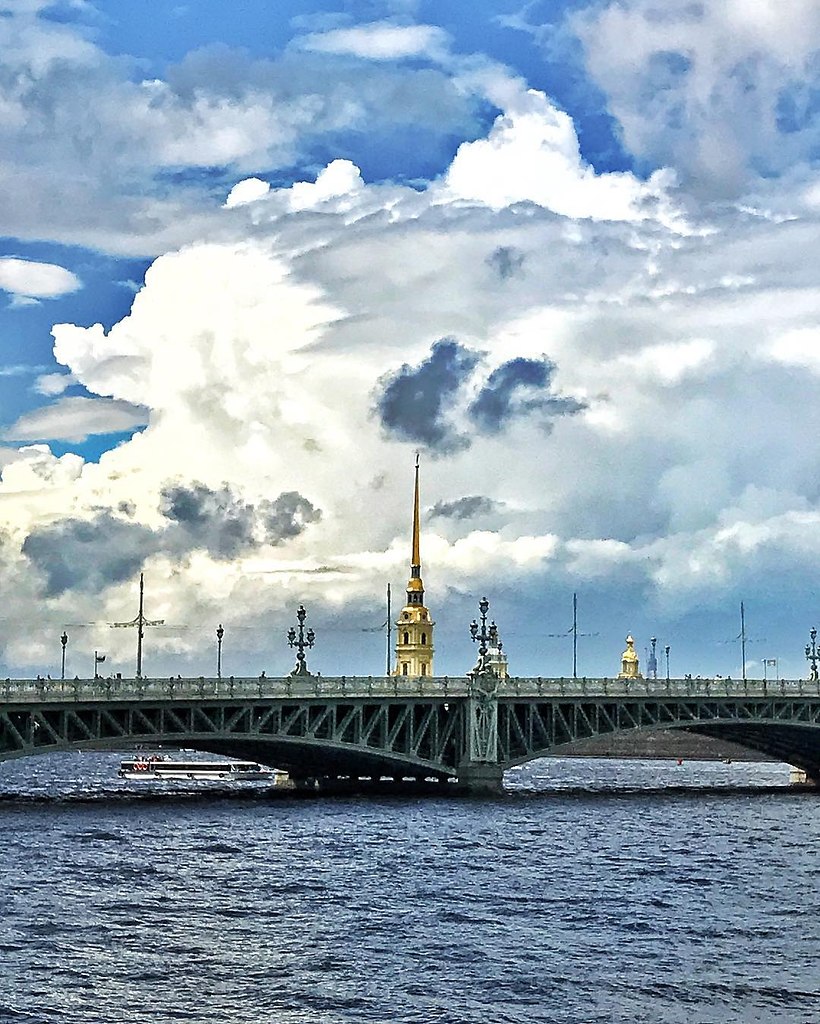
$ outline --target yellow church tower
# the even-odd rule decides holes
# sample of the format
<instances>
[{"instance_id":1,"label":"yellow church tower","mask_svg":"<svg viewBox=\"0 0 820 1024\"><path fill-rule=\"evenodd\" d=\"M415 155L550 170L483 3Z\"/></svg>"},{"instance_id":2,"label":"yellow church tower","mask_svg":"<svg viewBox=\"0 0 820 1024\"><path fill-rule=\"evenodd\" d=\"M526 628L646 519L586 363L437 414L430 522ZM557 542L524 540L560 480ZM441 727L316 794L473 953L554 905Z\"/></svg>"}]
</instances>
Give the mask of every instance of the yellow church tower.
<instances>
[{"instance_id":1,"label":"yellow church tower","mask_svg":"<svg viewBox=\"0 0 820 1024\"><path fill-rule=\"evenodd\" d=\"M433 675L433 630L434 624L424 603L424 588L421 576L419 490L419 458L416 454L412 540L411 574L407 587L407 603L403 608L397 621L396 664L395 675L424 677Z\"/></svg>"}]
</instances>

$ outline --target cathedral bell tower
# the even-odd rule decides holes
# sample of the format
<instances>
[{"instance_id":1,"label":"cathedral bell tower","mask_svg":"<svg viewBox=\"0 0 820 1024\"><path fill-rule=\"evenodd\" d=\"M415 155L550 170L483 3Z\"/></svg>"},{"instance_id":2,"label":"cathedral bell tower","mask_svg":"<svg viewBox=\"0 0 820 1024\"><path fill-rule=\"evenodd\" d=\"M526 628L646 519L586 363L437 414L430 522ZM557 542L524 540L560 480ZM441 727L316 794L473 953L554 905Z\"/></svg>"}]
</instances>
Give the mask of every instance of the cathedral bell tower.
<instances>
[{"instance_id":1,"label":"cathedral bell tower","mask_svg":"<svg viewBox=\"0 0 820 1024\"><path fill-rule=\"evenodd\" d=\"M407 587L407 603L403 608L397 621L396 664L394 674L398 676L423 677L433 675L433 623L424 602L424 589L421 576L419 490L419 457L417 453L416 457L412 541L411 572Z\"/></svg>"}]
</instances>

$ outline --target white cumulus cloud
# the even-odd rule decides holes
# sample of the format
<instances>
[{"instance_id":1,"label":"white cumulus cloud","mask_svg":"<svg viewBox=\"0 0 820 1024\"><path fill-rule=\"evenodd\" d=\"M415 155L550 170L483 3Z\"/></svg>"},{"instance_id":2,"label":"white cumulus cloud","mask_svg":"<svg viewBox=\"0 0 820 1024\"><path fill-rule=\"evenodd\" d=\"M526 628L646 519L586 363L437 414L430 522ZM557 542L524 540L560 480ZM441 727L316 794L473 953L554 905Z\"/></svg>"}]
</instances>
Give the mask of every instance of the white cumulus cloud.
<instances>
[{"instance_id":1,"label":"white cumulus cloud","mask_svg":"<svg viewBox=\"0 0 820 1024\"><path fill-rule=\"evenodd\" d=\"M814 100L820 80L817 58L820 36L820 6L813 0L780 3L776 0L729 0L703 4L680 0L621 0L601 6L591 5L570 16L570 22L583 43L590 72L607 97L609 109L621 123L629 152L651 161L676 167L695 190L721 195L737 194L759 175L765 178L790 172L796 165L813 162L820 139L820 126Z\"/></svg>"},{"instance_id":2,"label":"white cumulus cloud","mask_svg":"<svg viewBox=\"0 0 820 1024\"><path fill-rule=\"evenodd\" d=\"M775 339L770 345L769 354L773 361L789 366L806 368L820 374L820 327L796 327L786 332Z\"/></svg>"},{"instance_id":3,"label":"white cumulus cloud","mask_svg":"<svg viewBox=\"0 0 820 1024\"><path fill-rule=\"evenodd\" d=\"M485 203L495 209L528 200L567 217L609 220L642 220L650 217L671 220L675 211L668 194L675 178L667 173L657 172L645 183L628 172L598 173L582 159L576 132L571 118L553 105L543 93L529 89L496 120L489 137L461 145L445 177L446 189L451 196Z\"/></svg>"},{"instance_id":4,"label":"white cumulus cloud","mask_svg":"<svg viewBox=\"0 0 820 1024\"><path fill-rule=\"evenodd\" d=\"M335 160L320 172L314 183L306 182L297 182L290 187L289 198L291 209L302 210L317 206L324 200L357 193L362 189L363 183L359 169L348 160Z\"/></svg>"},{"instance_id":5,"label":"white cumulus cloud","mask_svg":"<svg viewBox=\"0 0 820 1024\"><path fill-rule=\"evenodd\" d=\"M226 208L231 208L249 203L265 197L270 192L270 184L258 178L254 177L245 179L233 186L228 195L225 204Z\"/></svg>"}]
</instances>

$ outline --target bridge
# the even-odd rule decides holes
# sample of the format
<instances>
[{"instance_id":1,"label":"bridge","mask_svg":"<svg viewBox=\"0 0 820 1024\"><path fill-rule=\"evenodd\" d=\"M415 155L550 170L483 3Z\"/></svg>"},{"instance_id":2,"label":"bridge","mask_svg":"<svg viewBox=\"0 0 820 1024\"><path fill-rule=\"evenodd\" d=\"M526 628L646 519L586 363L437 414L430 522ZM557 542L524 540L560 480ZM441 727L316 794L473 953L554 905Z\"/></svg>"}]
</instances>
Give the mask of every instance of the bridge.
<instances>
[{"instance_id":1,"label":"bridge","mask_svg":"<svg viewBox=\"0 0 820 1024\"><path fill-rule=\"evenodd\" d=\"M341 780L423 780L453 783L464 792L498 791L505 770L587 738L631 730L678 729L731 741L804 769L810 781L820 785L820 682L799 680L653 679L610 679L498 678L490 672L474 677L326 677L307 675L278 678L225 678L0 680L0 760L70 750L127 750L139 746L170 745L251 760L287 770L298 785L323 786Z\"/></svg>"}]
</instances>

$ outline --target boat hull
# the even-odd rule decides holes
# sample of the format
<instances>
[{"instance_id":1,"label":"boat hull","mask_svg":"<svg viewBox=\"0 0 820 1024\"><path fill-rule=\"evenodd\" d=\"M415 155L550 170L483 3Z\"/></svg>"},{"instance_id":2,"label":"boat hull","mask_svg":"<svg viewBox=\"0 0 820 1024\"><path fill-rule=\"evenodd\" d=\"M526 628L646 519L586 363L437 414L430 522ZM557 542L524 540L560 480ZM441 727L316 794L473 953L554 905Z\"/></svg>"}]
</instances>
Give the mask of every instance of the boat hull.
<instances>
[{"instance_id":1,"label":"boat hull","mask_svg":"<svg viewBox=\"0 0 820 1024\"><path fill-rule=\"evenodd\" d=\"M119 778L137 781L182 781L231 782L266 781L272 784L280 784L287 780L287 773L252 762L213 762L195 761L179 762L163 758L152 757L122 761L118 773Z\"/></svg>"}]
</instances>

